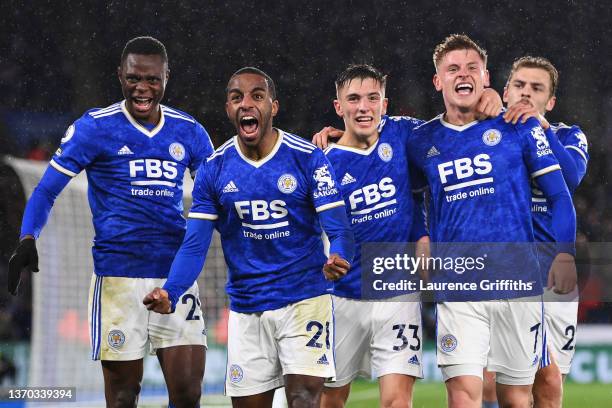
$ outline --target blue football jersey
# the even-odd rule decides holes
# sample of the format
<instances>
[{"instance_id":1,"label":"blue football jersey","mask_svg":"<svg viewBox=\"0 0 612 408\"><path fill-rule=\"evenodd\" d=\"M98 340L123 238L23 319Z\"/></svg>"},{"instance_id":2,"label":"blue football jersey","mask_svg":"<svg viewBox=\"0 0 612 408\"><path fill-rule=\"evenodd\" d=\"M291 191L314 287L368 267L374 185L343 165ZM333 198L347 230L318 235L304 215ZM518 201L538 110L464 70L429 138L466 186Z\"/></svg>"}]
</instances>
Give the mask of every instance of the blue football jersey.
<instances>
[{"instance_id":1,"label":"blue football jersey","mask_svg":"<svg viewBox=\"0 0 612 408\"><path fill-rule=\"evenodd\" d=\"M533 179L532 184L532 211L535 239L538 242L549 243L555 241L554 233L552 223L552 213L550 205L540 189L538 188L537 181ZM551 124L551 129L556 135L563 146L567 149L577 152L579 157L577 160L584 160L585 166L585 170L589 159L588 144L586 136L578 126L569 126L562 123ZM540 258L541 270L544 284L546 284L547 276L550 266L555 255L555 247L550 245L540 245ZM578 176L579 181L584 177L585 173L581 172Z\"/></svg>"},{"instance_id":2,"label":"blue football jersey","mask_svg":"<svg viewBox=\"0 0 612 408\"><path fill-rule=\"evenodd\" d=\"M149 278L165 278L184 236L185 222L183 215L183 178L186 168L195 171L204 159L214 151L206 130L192 117L180 111L162 105L159 123L149 130L131 116L125 107L125 102L120 102L103 109L91 109L69 127L50 163L56 170L73 177L85 169L88 180L88 197L92 213L95 233L93 252L95 274L102 276L111 276Z\"/></svg>"},{"instance_id":3,"label":"blue football jersey","mask_svg":"<svg viewBox=\"0 0 612 408\"><path fill-rule=\"evenodd\" d=\"M204 162L198 172L194 188L194 201L189 214L190 218L214 220L216 229L220 232L223 251L228 268L228 280L226 288L232 310L243 313L249 313L275 309L332 291L332 283L325 280L322 269L326 259L321 238L322 232L317 213L335 207L344 205L332 167L321 150L297 136L278 130L278 139L270 155L259 161L250 160L241 151L236 136L229 140Z\"/></svg>"},{"instance_id":4,"label":"blue football jersey","mask_svg":"<svg viewBox=\"0 0 612 408\"><path fill-rule=\"evenodd\" d=\"M530 180L546 173L559 170L559 165L550 148L544 132L535 119L531 119L524 124L513 125L506 123L501 115L496 118L460 126L455 126L444 121L442 115L415 129L410 142L410 160L422 173L431 191L429 223L432 242L441 243L529 243L535 241L531 217L531 195ZM540 294L542 290L536 248L529 244L509 245L459 245L455 247L439 245L440 251L453 254L451 248L460 248L459 253L469 246L471 251L482 256L487 266L481 275L492 279L520 279L525 282L531 282L531 291L520 290L513 294L511 290L503 290L503 297L509 298ZM500 299L500 292L493 290L483 290L471 295L471 300ZM458 281L471 277L449 272L443 278ZM469 296L465 294L453 294L449 292L437 293L437 300L449 300L452 295Z\"/></svg>"},{"instance_id":5,"label":"blue football jersey","mask_svg":"<svg viewBox=\"0 0 612 408\"><path fill-rule=\"evenodd\" d=\"M408 160L407 141L414 128L424 122L410 117L390 117L384 116L379 126L379 140L367 150L332 144L324 151L340 180L340 189L345 202L348 217L355 236L356 247L354 259L348 274L334 283L334 293L339 296L358 299L362 297L362 257L361 244L371 242L409 242L412 223L414 204L412 193ZM393 292L388 292L385 297L393 296Z\"/></svg>"}]
</instances>

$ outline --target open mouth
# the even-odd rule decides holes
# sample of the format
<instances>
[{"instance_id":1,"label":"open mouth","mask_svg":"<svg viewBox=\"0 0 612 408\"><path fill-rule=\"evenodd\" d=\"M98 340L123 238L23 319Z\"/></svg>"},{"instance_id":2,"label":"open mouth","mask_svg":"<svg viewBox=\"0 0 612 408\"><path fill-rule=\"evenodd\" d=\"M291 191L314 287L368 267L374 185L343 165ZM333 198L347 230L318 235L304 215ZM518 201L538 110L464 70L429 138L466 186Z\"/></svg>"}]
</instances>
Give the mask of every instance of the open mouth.
<instances>
[{"instance_id":1,"label":"open mouth","mask_svg":"<svg viewBox=\"0 0 612 408\"><path fill-rule=\"evenodd\" d=\"M142 112L148 111L151 107L153 100L152 98L138 97L132 97L133 105L137 111L141 111Z\"/></svg>"},{"instance_id":2,"label":"open mouth","mask_svg":"<svg viewBox=\"0 0 612 408\"><path fill-rule=\"evenodd\" d=\"M467 83L460 83L456 85L455 90L459 95L470 95L473 91L473 87L471 84Z\"/></svg>"},{"instance_id":3,"label":"open mouth","mask_svg":"<svg viewBox=\"0 0 612 408\"><path fill-rule=\"evenodd\" d=\"M245 134L248 136L253 135L257 132L259 123L257 119L253 116L243 116L239 121L240 128L243 132Z\"/></svg>"},{"instance_id":4,"label":"open mouth","mask_svg":"<svg viewBox=\"0 0 612 408\"><path fill-rule=\"evenodd\" d=\"M355 119L358 124L366 126L371 124L375 118L367 116L361 116L363 117L358 117Z\"/></svg>"}]
</instances>

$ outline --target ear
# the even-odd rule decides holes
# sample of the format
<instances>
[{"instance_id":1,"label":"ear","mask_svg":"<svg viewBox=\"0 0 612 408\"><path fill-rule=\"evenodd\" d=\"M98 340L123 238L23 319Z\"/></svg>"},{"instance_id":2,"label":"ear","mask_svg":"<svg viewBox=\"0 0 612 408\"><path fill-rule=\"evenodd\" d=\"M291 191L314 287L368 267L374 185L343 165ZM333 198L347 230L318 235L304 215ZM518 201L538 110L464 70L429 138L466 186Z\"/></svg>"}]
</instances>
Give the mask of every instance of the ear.
<instances>
[{"instance_id":1,"label":"ear","mask_svg":"<svg viewBox=\"0 0 612 408\"><path fill-rule=\"evenodd\" d=\"M503 102L507 104L508 102L508 87L506 86L505 85L502 97Z\"/></svg>"},{"instance_id":2,"label":"ear","mask_svg":"<svg viewBox=\"0 0 612 408\"><path fill-rule=\"evenodd\" d=\"M118 79L119 79L121 83L122 81L122 70L121 65L117 67L117 73Z\"/></svg>"},{"instance_id":3,"label":"ear","mask_svg":"<svg viewBox=\"0 0 612 408\"><path fill-rule=\"evenodd\" d=\"M227 117L231 120L230 121L233 119L230 113L230 104L231 103L227 102L225 104L225 109Z\"/></svg>"},{"instance_id":4,"label":"ear","mask_svg":"<svg viewBox=\"0 0 612 408\"><path fill-rule=\"evenodd\" d=\"M336 112L339 117L343 117L343 110L340 103L337 99L334 99L333 104Z\"/></svg>"},{"instance_id":5,"label":"ear","mask_svg":"<svg viewBox=\"0 0 612 408\"><path fill-rule=\"evenodd\" d=\"M442 91L442 82L440 78L436 72L433 77L433 83L435 88L438 92Z\"/></svg>"},{"instance_id":6,"label":"ear","mask_svg":"<svg viewBox=\"0 0 612 408\"><path fill-rule=\"evenodd\" d=\"M166 68L165 77L165 82L167 83L169 79L170 75L170 69Z\"/></svg>"},{"instance_id":7,"label":"ear","mask_svg":"<svg viewBox=\"0 0 612 408\"><path fill-rule=\"evenodd\" d=\"M553 96L547 101L545 108L548 112L552 111L556 103L556 98L557 97Z\"/></svg>"},{"instance_id":8,"label":"ear","mask_svg":"<svg viewBox=\"0 0 612 408\"><path fill-rule=\"evenodd\" d=\"M272 117L275 117L277 115L279 108L279 104L278 100L274 100L272 103Z\"/></svg>"},{"instance_id":9,"label":"ear","mask_svg":"<svg viewBox=\"0 0 612 408\"><path fill-rule=\"evenodd\" d=\"M484 69L483 82L484 87L489 87L490 85L490 78L489 71L486 69Z\"/></svg>"},{"instance_id":10,"label":"ear","mask_svg":"<svg viewBox=\"0 0 612 408\"><path fill-rule=\"evenodd\" d=\"M381 114L384 115L386 114L388 105L388 98L383 98L383 104Z\"/></svg>"}]
</instances>

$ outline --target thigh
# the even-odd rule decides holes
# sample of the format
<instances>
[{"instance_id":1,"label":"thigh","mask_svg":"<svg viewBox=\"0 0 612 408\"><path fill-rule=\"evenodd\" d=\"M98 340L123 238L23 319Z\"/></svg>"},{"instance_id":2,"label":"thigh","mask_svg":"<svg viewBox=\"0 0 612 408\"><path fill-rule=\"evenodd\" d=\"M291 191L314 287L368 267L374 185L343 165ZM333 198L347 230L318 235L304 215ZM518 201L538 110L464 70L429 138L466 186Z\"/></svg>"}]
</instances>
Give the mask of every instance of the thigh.
<instances>
[{"instance_id":1,"label":"thigh","mask_svg":"<svg viewBox=\"0 0 612 408\"><path fill-rule=\"evenodd\" d=\"M498 384L519 385L532 384L542 351L543 334L543 307L540 296L532 298L525 298L508 301L497 301L492 303L491 349L489 355L487 369L496 372L496 380Z\"/></svg>"},{"instance_id":2,"label":"thigh","mask_svg":"<svg viewBox=\"0 0 612 408\"><path fill-rule=\"evenodd\" d=\"M454 365L486 366L490 339L490 319L487 308L489 302L441 302L436 305L437 343L437 361L439 366ZM479 376L482 377L482 368Z\"/></svg>"},{"instance_id":3,"label":"thigh","mask_svg":"<svg viewBox=\"0 0 612 408\"><path fill-rule=\"evenodd\" d=\"M148 337L147 331L148 311L142 303L142 278L104 277L93 274L91 283L89 299L88 316L92 349L92 359L97 360L120 361L128 361L142 359L146 353Z\"/></svg>"},{"instance_id":4,"label":"thigh","mask_svg":"<svg viewBox=\"0 0 612 408\"><path fill-rule=\"evenodd\" d=\"M157 355L170 395L194 387L201 391L205 365L205 347L202 345L185 345L183 346L176 346L157 350Z\"/></svg>"},{"instance_id":5,"label":"thigh","mask_svg":"<svg viewBox=\"0 0 612 408\"><path fill-rule=\"evenodd\" d=\"M101 362L103 373L105 388L105 397L108 406L136 406L137 401L140 390L140 386L143 374L143 359L129 361L112 361L104 360Z\"/></svg>"},{"instance_id":6,"label":"thigh","mask_svg":"<svg viewBox=\"0 0 612 408\"><path fill-rule=\"evenodd\" d=\"M370 346L372 338L372 306L374 302L364 301L333 296L334 332L334 345L336 368L336 381L325 385L334 388L347 386L358 375L370 377L371 371L371 353Z\"/></svg>"},{"instance_id":7,"label":"thigh","mask_svg":"<svg viewBox=\"0 0 612 408\"><path fill-rule=\"evenodd\" d=\"M152 355L159 349L188 345L202 346L207 347L206 335L204 319L200 304L198 284L194 283L179 299L174 313L168 314L162 314L149 312L148 334L150 342L150 351ZM156 286L162 287L164 279L147 279L147 288L150 292Z\"/></svg>"},{"instance_id":8,"label":"thigh","mask_svg":"<svg viewBox=\"0 0 612 408\"><path fill-rule=\"evenodd\" d=\"M419 292L381 302L372 302L373 337L371 346L372 360L372 372L375 377L381 377L390 374L402 374L414 377L422 378L423 374L422 367L422 348L423 344L420 297Z\"/></svg>"},{"instance_id":9,"label":"thigh","mask_svg":"<svg viewBox=\"0 0 612 408\"><path fill-rule=\"evenodd\" d=\"M554 295L545 296L544 312L545 318L545 331L546 345L549 352L553 354L556 363L563 374L568 374L570 370L571 364L575 351L575 347L577 331L577 322L578 302L577 298L573 299L559 301L555 301L558 297ZM542 359L542 366L547 366L550 362L548 354L543 354Z\"/></svg>"},{"instance_id":10,"label":"thigh","mask_svg":"<svg viewBox=\"0 0 612 408\"><path fill-rule=\"evenodd\" d=\"M324 378L317 376L289 374L284 376L286 397L289 407L319 407L320 405L324 382Z\"/></svg>"},{"instance_id":11,"label":"thigh","mask_svg":"<svg viewBox=\"0 0 612 408\"><path fill-rule=\"evenodd\" d=\"M283 375L294 374L325 378L334 378L336 373L333 348L334 344L334 324L331 295L324 295L300 301L274 312L275 336L277 344L279 358Z\"/></svg>"},{"instance_id":12,"label":"thigh","mask_svg":"<svg viewBox=\"0 0 612 408\"><path fill-rule=\"evenodd\" d=\"M270 312L258 313L238 313L230 310L228 322L228 356L225 389L226 395L233 397L244 397L262 394L283 386L283 379L274 334L274 329L267 318Z\"/></svg>"}]
</instances>

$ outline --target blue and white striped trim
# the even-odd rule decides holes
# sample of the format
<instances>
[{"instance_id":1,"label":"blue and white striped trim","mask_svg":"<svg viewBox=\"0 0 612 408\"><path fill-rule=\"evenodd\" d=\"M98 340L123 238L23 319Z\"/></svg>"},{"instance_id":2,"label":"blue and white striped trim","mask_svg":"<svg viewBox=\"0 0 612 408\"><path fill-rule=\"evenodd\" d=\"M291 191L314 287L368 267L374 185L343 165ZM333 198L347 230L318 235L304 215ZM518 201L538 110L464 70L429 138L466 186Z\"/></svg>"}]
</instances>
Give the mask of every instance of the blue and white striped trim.
<instances>
[{"instance_id":1,"label":"blue and white striped trim","mask_svg":"<svg viewBox=\"0 0 612 408\"><path fill-rule=\"evenodd\" d=\"M179 112L164 105L161 105L161 107L164 112L167 116L175 118L180 119L193 123L195 123L195 120Z\"/></svg>"},{"instance_id":2,"label":"blue and white striped trim","mask_svg":"<svg viewBox=\"0 0 612 408\"><path fill-rule=\"evenodd\" d=\"M97 109L96 111L92 112L89 113L90 116L94 117L107 113L112 112L118 109L120 109L121 103L122 102L118 102L116 103L111 105L105 108Z\"/></svg>"},{"instance_id":3,"label":"blue and white striped trim","mask_svg":"<svg viewBox=\"0 0 612 408\"><path fill-rule=\"evenodd\" d=\"M92 360L100 360L101 334L101 290L103 278L104 277L96 275L96 278L92 302L90 335L91 339L92 353Z\"/></svg>"},{"instance_id":4,"label":"blue and white striped trim","mask_svg":"<svg viewBox=\"0 0 612 408\"><path fill-rule=\"evenodd\" d=\"M557 170L561 170L561 167L557 164L553 165L552 165L531 173L531 177L534 178L551 172Z\"/></svg>"},{"instance_id":5,"label":"blue and white striped trim","mask_svg":"<svg viewBox=\"0 0 612 408\"><path fill-rule=\"evenodd\" d=\"M63 167L56 162L52 159L49 164L54 168L60 172L71 177L76 177L77 175L77 173L71 171Z\"/></svg>"},{"instance_id":6,"label":"blue and white striped trim","mask_svg":"<svg viewBox=\"0 0 612 408\"><path fill-rule=\"evenodd\" d=\"M197 219L207 220L214 221L218 219L218 215L216 214L199 213L195 212L191 212L188 214L188 218Z\"/></svg>"},{"instance_id":7,"label":"blue and white striped trim","mask_svg":"<svg viewBox=\"0 0 612 408\"><path fill-rule=\"evenodd\" d=\"M223 155L228 148L234 145L234 138L231 138L218 148L212 155L207 158L207 162L218 156Z\"/></svg>"},{"instance_id":8,"label":"blue and white striped trim","mask_svg":"<svg viewBox=\"0 0 612 408\"><path fill-rule=\"evenodd\" d=\"M321 212L329 209L334 208L345 205L345 203L342 199L341 201L338 201L326 204L320 206L315 208L316 212Z\"/></svg>"},{"instance_id":9,"label":"blue and white striped trim","mask_svg":"<svg viewBox=\"0 0 612 408\"><path fill-rule=\"evenodd\" d=\"M120 113L121 113L121 109L119 107L118 109L110 111L105 113L99 114L89 114L95 119L99 119L103 117L110 116Z\"/></svg>"},{"instance_id":10,"label":"blue and white striped trim","mask_svg":"<svg viewBox=\"0 0 612 408\"><path fill-rule=\"evenodd\" d=\"M540 368L544 368L551 364L549 350L547 342L547 336L546 323L544 313L544 301L541 302L542 308L541 306L542 336L542 354L540 360Z\"/></svg>"},{"instance_id":11,"label":"blue and white striped trim","mask_svg":"<svg viewBox=\"0 0 612 408\"><path fill-rule=\"evenodd\" d=\"M304 148L313 150L317 148L315 145L299 137L289 133L285 132L283 132L285 137L285 140L299 146Z\"/></svg>"},{"instance_id":12,"label":"blue and white striped trim","mask_svg":"<svg viewBox=\"0 0 612 408\"><path fill-rule=\"evenodd\" d=\"M577 151L581 156L584 160L586 162L588 162L588 160L583 150L573 145L568 145L564 147L567 149L571 149Z\"/></svg>"},{"instance_id":13,"label":"blue and white striped trim","mask_svg":"<svg viewBox=\"0 0 612 408\"><path fill-rule=\"evenodd\" d=\"M313 152L315 150L313 149L309 149L298 146L289 142L288 140L284 139L282 143L287 146L293 149L304 152L309 154Z\"/></svg>"}]
</instances>

